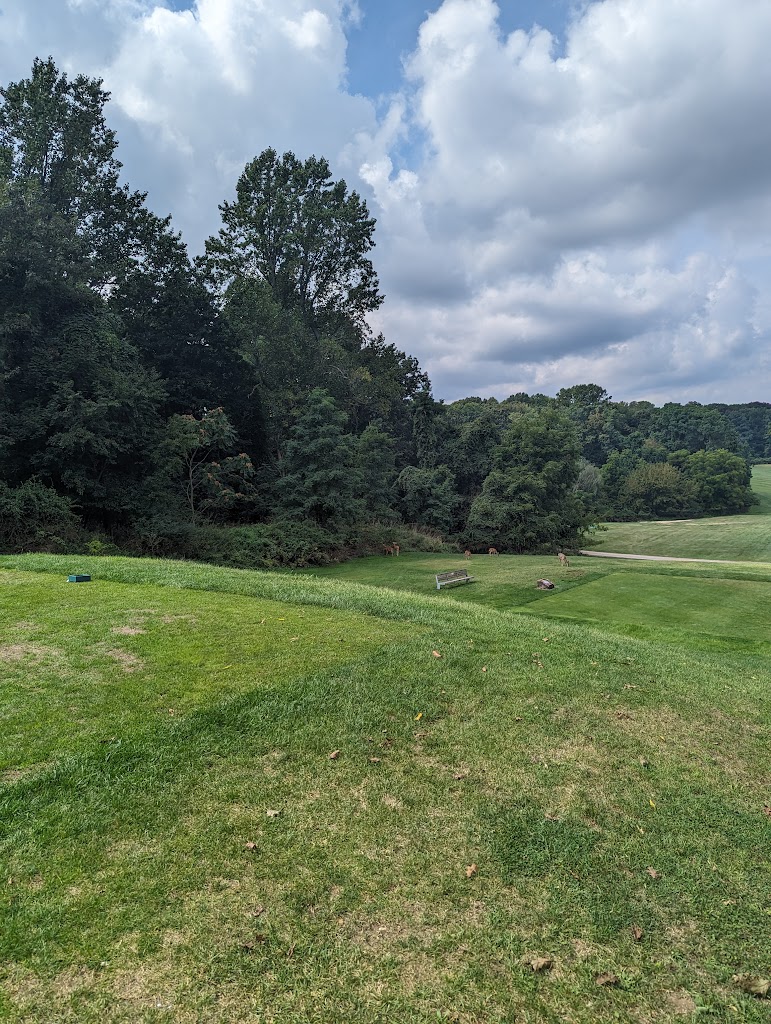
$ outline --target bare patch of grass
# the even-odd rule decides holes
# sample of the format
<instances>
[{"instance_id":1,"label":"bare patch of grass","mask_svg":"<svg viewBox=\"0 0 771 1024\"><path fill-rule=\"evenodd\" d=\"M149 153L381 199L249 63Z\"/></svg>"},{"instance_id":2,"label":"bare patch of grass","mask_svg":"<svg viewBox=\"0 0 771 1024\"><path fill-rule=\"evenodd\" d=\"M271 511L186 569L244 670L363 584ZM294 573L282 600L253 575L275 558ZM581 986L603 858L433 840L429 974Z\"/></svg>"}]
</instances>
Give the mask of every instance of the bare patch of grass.
<instances>
[{"instance_id":1,"label":"bare patch of grass","mask_svg":"<svg viewBox=\"0 0 771 1024\"><path fill-rule=\"evenodd\" d=\"M133 653L117 648L105 651L106 656L117 662L125 673L130 674L142 670L145 666L143 660Z\"/></svg>"}]
</instances>

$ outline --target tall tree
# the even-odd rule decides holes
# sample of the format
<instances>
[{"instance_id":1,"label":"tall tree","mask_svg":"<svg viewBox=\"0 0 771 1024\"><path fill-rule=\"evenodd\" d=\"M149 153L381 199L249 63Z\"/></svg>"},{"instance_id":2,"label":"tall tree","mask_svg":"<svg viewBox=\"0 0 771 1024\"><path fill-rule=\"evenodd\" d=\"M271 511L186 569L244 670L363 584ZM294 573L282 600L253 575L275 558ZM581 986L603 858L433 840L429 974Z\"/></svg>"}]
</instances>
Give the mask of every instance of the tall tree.
<instances>
[{"instance_id":1,"label":"tall tree","mask_svg":"<svg viewBox=\"0 0 771 1024\"><path fill-rule=\"evenodd\" d=\"M327 160L313 156L302 162L290 151L279 158L274 149L267 149L247 165L236 186L237 200L220 205L223 223L218 235L206 242L206 262L223 291L242 278L264 280L279 306L298 310L305 324L316 333L338 330L346 322L362 327L366 315L380 306L379 282L368 254L373 247L374 219L369 216L366 203L341 180L334 183Z\"/></svg>"}]
</instances>

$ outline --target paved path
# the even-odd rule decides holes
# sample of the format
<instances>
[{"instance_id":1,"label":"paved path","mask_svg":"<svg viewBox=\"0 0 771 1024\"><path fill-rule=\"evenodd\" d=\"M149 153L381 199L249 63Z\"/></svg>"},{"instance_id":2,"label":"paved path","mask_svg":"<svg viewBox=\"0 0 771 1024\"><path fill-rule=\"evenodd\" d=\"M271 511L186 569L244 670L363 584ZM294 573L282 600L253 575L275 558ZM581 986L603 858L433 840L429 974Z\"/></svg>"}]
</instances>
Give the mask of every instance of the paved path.
<instances>
[{"instance_id":1,"label":"paved path","mask_svg":"<svg viewBox=\"0 0 771 1024\"><path fill-rule=\"evenodd\" d=\"M646 555L636 554L616 553L603 551L579 550L580 555L596 557L617 558L622 559L643 560L689 562L711 563L733 565L761 565L765 563L745 562L733 560L706 559L704 558L687 558L671 556Z\"/></svg>"}]
</instances>

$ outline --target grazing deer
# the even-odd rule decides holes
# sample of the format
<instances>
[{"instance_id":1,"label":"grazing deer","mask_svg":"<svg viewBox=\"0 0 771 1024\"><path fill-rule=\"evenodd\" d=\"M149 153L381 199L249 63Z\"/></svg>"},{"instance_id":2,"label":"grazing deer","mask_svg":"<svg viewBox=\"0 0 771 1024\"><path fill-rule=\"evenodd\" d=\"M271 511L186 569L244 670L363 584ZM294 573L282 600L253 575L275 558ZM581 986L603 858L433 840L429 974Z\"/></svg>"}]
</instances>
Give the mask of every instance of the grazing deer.
<instances>
[{"instance_id":1,"label":"grazing deer","mask_svg":"<svg viewBox=\"0 0 771 1024\"><path fill-rule=\"evenodd\" d=\"M489 547L488 551L488 555L492 556L495 555L495 556L499 555L499 554L498 550L494 547Z\"/></svg>"},{"instance_id":2,"label":"grazing deer","mask_svg":"<svg viewBox=\"0 0 771 1024\"><path fill-rule=\"evenodd\" d=\"M400 553L400 545L396 543L395 542L392 546L392 553L396 556L398 557Z\"/></svg>"},{"instance_id":3,"label":"grazing deer","mask_svg":"<svg viewBox=\"0 0 771 1024\"><path fill-rule=\"evenodd\" d=\"M557 555L559 561L562 567L569 566L569 559L564 553L560 551Z\"/></svg>"},{"instance_id":4,"label":"grazing deer","mask_svg":"<svg viewBox=\"0 0 771 1024\"><path fill-rule=\"evenodd\" d=\"M388 555L393 555L394 551L393 546L389 545L383 545L383 549L385 554Z\"/></svg>"},{"instance_id":5,"label":"grazing deer","mask_svg":"<svg viewBox=\"0 0 771 1024\"><path fill-rule=\"evenodd\" d=\"M471 551L467 549L466 549L464 553L464 555L465 559L470 560L471 558Z\"/></svg>"}]
</instances>

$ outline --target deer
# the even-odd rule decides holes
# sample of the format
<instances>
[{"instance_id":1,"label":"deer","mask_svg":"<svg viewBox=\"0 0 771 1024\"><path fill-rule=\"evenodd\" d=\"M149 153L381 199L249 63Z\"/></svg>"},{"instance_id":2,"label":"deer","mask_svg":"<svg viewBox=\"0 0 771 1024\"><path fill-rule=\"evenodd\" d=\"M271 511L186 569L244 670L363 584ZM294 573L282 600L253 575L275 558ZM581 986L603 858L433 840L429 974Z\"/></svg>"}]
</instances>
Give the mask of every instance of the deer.
<instances>
[{"instance_id":1,"label":"deer","mask_svg":"<svg viewBox=\"0 0 771 1024\"><path fill-rule=\"evenodd\" d=\"M464 557L466 560L470 560L472 556L470 550L466 549L464 553Z\"/></svg>"},{"instance_id":2,"label":"deer","mask_svg":"<svg viewBox=\"0 0 771 1024\"><path fill-rule=\"evenodd\" d=\"M393 543L392 548L392 552L394 555L398 557L400 553L400 545L396 543Z\"/></svg>"},{"instance_id":3,"label":"deer","mask_svg":"<svg viewBox=\"0 0 771 1024\"><path fill-rule=\"evenodd\" d=\"M489 547L488 551L488 555L491 556L498 556L499 554L497 548L493 547Z\"/></svg>"},{"instance_id":4,"label":"deer","mask_svg":"<svg viewBox=\"0 0 771 1024\"><path fill-rule=\"evenodd\" d=\"M394 549L392 545L383 545L383 549L385 554L388 555L393 555L394 553Z\"/></svg>"},{"instance_id":5,"label":"deer","mask_svg":"<svg viewBox=\"0 0 771 1024\"><path fill-rule=\"evenodd\" d=\"M569 567L569 559L564 553L560 551L557 555L559 561L561 566L565 567L565 566Z\"/></svg>"}]
</instances>

